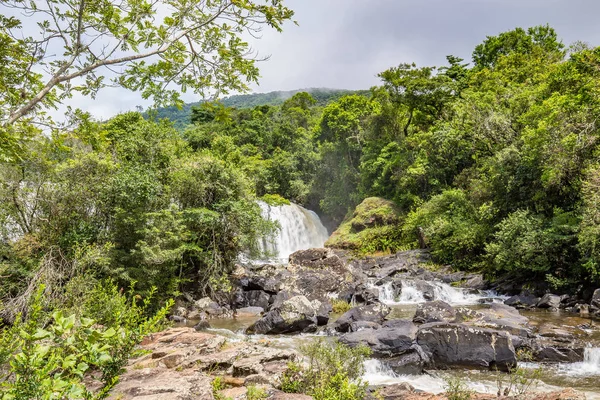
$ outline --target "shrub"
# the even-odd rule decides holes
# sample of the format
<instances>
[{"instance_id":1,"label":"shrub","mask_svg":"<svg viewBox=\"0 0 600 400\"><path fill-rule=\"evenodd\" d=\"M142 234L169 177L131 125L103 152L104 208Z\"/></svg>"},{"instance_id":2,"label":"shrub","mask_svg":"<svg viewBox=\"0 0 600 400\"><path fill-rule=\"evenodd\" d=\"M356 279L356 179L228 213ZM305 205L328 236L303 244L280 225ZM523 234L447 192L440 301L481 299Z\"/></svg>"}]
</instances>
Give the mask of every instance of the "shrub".
<instances>
[{"instance_id":1,"label":"shrub","mask_svg":"<svg viewBox=\"0 0 600 400\"><path fill-rule=\"evenodd\" d=\"M247 387L246 399L249 400L262 400L268 398L268 394L264 389L251 385Z\"/></svg>"},{"instance_id":2,"label":"shrub","mask_svg":"<svg viewBox=\"0 0 600 400\"><path fill-rule=\"evenodd\" d=\"M332 301L332 306L333 312L337 314L341 314L346 312L352 308L351 304L343 300L339 299Z\"/></svg>"},{"instance_id":3,"label":"shrub","mask_svg":"<svg viewBox=\"0 0 600 400\"><path fill-rule=\"evenodd\" d=\"M305 393L312 396L317 400L358 400L364 398L367 384L360 379L365 370L363 364L366 357L370 355L370 349L364 346L351 348L337 341L330 343L320 339L302 347L301 350L306 357L306 364L291 363L282 377L281 389L286 392Z\"/></svg>"},{"instance_id":4,"label":"shrub","mask_svg":"<svg viewBox=\"0 0 600 400\"><path fill-rule=\"evenodd\" d=\"M446 396L448 400L469 400L474 392L467 388L466 384L458 377L450 377L445 379L445 383L444 387Z\"/></svg>"},{"instance_id":5,"label":"shrub","mask_svg":"<svg viewBox=\"0 0 600 400\"><path fill-rule=\"evenodd\" d=\"M76 312L67 316L62 310L56 309L49 314L44 312L44 286L40 286L33 298L26 318L18 316L13 326L0 332L0 343L2 347L0 354L0 399L40 398L72 398L103 399L117 382L118 377L137 344L148 334L162 328L171 302L152 316L147 316L145 312L151 300L146 297L139 306L134 296L130 301L113 286L97 287L92 295L99 302L103 297L98 294L105 290L104 298L112 298L119 307L98 303L98 309L106 308L112 315L103 317L87 304L83 304ZM99 389L94 392L90 391L83 382L93 377L99 381ZM88 318L95 314L101 318L97 319Z\"/></svg>"},{"instance_id":6,"label":"shrub","mask_svg":"<svg viewBox=\"0 0 600 400\"><path fill-rule=\"evenodd\" d=\"M480 217L481 212L469 200L465 192L459 189L445 190L439 195L434 196L420 207L408 215L402 230L405 243L417 247L428 247L432 249L432 254L437 262L453 264L458 267L467 268L472 267L482 252L487 234L487 227Z\"/></svg>"}]
</instances>

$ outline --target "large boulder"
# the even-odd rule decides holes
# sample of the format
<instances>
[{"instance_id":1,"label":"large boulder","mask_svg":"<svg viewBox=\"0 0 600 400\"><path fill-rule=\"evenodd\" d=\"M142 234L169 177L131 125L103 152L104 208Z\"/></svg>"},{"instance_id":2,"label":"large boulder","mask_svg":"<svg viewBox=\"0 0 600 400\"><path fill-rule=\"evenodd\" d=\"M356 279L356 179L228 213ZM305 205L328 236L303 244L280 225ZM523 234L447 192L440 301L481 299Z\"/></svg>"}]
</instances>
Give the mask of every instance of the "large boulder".
<instances>
[{"instance_id":1,"label":"large boulder","mask_svg":"<svg viewBox=\"0 0 600 400\"><path fill-rule=\"evenodd\" d=\"M353 322L363 321L374 322L380 324L382 324L385 318L389 313L390 309L382 303L376 303L378 304L365 305L353 308L340 316L335 322L333 326L336 331L344 333L349 331L350 327Z\"/></svg>"},{"instance_id":2,"label":"large boulder","mask_svg":"<svg viewBox=\"0 0 600 400\"><path fill-rule=\"evenodd\" d=\"M370 347L375 357L389 357L405 353L411 350L416 338L417 330L417 326L410 321L402 319L401 323L397 323L390 327L384 327L376 330L368 329L347 333L340 337L340 341L352 347L355 347L362 344Z\"/></svg>"},{"instance_id":3,"label":"large boulder","mask_svg":"<svg viewBox=\"0 0 600 400\"><path fill-rule=\"evenodd\" d=\"M467 325L507 331L513 335L524 337L529 337L532 333L532 329L529 325L529 321L527 317L520 315L519 311L513 307L498 303L486 304L475 310L470 308L460 307L456 309L457 317L457 322L463 321L463 323Z\"/></svg>"},{"instance_id":4,"label":"large boulder","mask_svg":"<svg viewBox=\"0 0 600 400\"><path fill-rule=\"evenodd\" d=\"M596 289L593 293L591 303L590 303L593 307L600 308L600 288L598 289Z\"/></svg>"},{"instance_id":5,"label":"large boulder","mask_svg":"<svg viewBox=\"0 0 600 400\"><path fill-rule=\"evenodd\" d=\"M247 329L247 333L266 334L277 334L314 331L317 325L317 311L312 303L304 296L295 296L288 300L284 301L280 308L273 309L265 314L257 321Z\"/></svg>"},{"instance_id":6,"label":"large boulder","mask_svg":"<svg viewBox=\"0 0 600 400\"><path fill-rule=\"evenodd\" d=\"M561 297L557 295L549 294L545 294L538 302L536 306L539 308L544 308L557 309L560 307L561 301Z\"/></svg>"},{"instance_id":7,"label":"large boulder","mask_svg":"<svg viewBox=\"0 0 600 400\"><path fill-rule=\"evenodd\" d=\"M305 267L321 269L326 268L333 268L343 266L343 262L339 256L334 253L331 249L323 248L313 248L306 250L300 250L293 253L289 256L289 264Z\"/></svg>"},{"instance_id":8,"label":"large boulder","mask_svg":"<svg viewBox=\"0 0 600 400\"><path fill-rule=\"evenodd\" d=\"M463 324L447 323L440 322L421 325L417 334L417 342L429 358L429 367L438 368L458 367L496 369L506 371L515 366L517 361L514 347L509 333L490 329L468 326Z\"/></svg>"},{"instance_id":9,"label":"large boulder","mask_svg":"<svg viewBox=\"0 0 600 400\"><path fill-rule=\"evenodd\" d=\"M519 295L515 295L511 297L504 301L504 304L510 306L517 308L517 309L522 308L530 308L535 307L540 300L540 298L534 296L529 294L521 294Z\"/></svg>"},{"instance_id":10,"label":"large boulder","mask_svg":"<svg viewBox=\"0 0 600 400\"><path fill-rule=\"evenodd\" d=\"M445 302L438 300L430 302L422 303L418 305L415 314L413 318L413 322L421 324L423 323L440 322L454 322L456 319L456 310L452 306Z\"/></svg>"},{"instance_id":11,"label":"large boulder","mask_svg":"<svg viewBox=\"0 0 600 400\"><path fill-rule=\"evenodd\" d=\"M420 292L425 300L431 301L436 299L436 286L429 282L421 279L416 279L414 280L405 280L401 282L400 295L405 294L406 296L406 291L415 291Z\"/></svg>"}]
</instances>

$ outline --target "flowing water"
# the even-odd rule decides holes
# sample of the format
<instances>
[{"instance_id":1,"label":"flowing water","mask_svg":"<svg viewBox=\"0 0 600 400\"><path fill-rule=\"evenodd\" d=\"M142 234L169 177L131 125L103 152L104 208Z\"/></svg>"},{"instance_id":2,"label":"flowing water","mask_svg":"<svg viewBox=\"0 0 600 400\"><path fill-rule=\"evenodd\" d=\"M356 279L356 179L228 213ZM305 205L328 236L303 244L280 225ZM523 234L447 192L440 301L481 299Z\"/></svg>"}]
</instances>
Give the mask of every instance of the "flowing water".
<instances>
[{"instance_id":1,"label":"flowing water","mask_svg":"<svg viewBox=\"0 0 600 400\"><path fill-rule=\"evenodd\" d=\"M272 238L264 238L260 244L262 250L270 254L270 258L264 261L287 263L290 254L296 251L305 249L323 247L329 235L316 213L293 203L287 205L273 206L269 205L264 202L259 202L264 217L269 220L277 222L280 228L277 234Z\"/></svg>"},{"instance_id":2,"label":"flowing water","mask_svg":"<svg viewBox=\"0 0 600 400\"><path fill-rule=\"evenodd\" d=\"M270 206L260 201L263 216L279 223L280 229L275 238L261 242L261 247L272 255L271 259L261 261L287 263L290 254L298 250L323 246L328 237L328 233L316 214L297 205ZM452 305L458 305L476 309L484 302L502 301L506 298L489 291L476 291L454 287L442 282L426 282L429 286L426 294L416 281L406 280L395 285L391 282L378 286L370 285L379 290L379 299L393 310L388 318L412 318L418 305L426 301L426 297L444 301ZM382 360L370 359L365 362L364 379L372 385L392 384L406 382L418 389L433 393L439 393L445 391L445 380L452 376L459 377L472 389L479 392L496 393L498 389L498 382L507 379L507 374L485 371L465 371L461 370L433 371L419 375L398 375ZM590 347L585 350L584 362L550 366L533 363L520 363L521 367L531 371L542 371L533 388L538 391L556 390L561 387L571 387L584 391L589 399L600 399L600 347ZM269 341L273 346L298 349L302 344L325 334L277 335L247 335L243 332L259 317L249 317L225 320L211 320L212 332L226 336L233 341ZM529 318L530 324L541 330L548 326L577 330L596 346L600 346L600 332L594 321L571 314L538 310L520 312Z\"/></svg>"}]
</instances>

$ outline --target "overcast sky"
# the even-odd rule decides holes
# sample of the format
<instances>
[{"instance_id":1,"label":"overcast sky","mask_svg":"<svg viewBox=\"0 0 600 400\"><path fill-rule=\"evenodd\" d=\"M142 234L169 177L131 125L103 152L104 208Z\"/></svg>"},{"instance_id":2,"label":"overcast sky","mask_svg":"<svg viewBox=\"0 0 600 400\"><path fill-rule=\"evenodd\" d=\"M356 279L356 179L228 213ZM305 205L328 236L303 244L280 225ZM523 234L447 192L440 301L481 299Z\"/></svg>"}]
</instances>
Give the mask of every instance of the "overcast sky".
<instances>
[{"instance_id":1,"label":"overcast sky","mask_svg":"<svg viewBox=\"0 0 600 400\"><path fill-rule=\"evenodd\" d=\"M270 60L260 63L261 74L260 85L252 87L255 92L264 92L315 87L365 89L378 84L377 73L403 62L416 62L419 66L444 64L446 55L453 54L469 60L473 48L488 36L519 27L528 27L547 23L554 27L566 45L579 40L595 46L600 45L600 0L286 0L286 4L297 12L295 17L299 25L287 24L282 34L264 30L262 39L252 45L262 55L271 55ZM96 117L105 118L122 111L133 110L136 105L146 106L138 94L112 89L104 91L96 100L77 99L75 105L91 112ZM187 95L186 100L191 101L199 98Z\"/></svg>"}]
</instances>

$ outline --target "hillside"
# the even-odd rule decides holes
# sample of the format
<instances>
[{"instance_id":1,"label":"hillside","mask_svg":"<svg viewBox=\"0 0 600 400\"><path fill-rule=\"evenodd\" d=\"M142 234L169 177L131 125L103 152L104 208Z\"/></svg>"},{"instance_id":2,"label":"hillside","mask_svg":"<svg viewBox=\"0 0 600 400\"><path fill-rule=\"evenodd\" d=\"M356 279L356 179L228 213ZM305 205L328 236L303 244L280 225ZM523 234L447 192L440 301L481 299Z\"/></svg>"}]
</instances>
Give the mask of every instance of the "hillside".
<instances>
[{"instance_id":1,"label":"hillside","mask_svg":"<svg viewBox=\"0 0 600 400\"><path fill-rule=\"evenodd\" d=\"M276 91L265 93L255 93L251 94L235 95L224 98L220 101L226 106L241 109L246 108L250 108L261 105L279 105L297 93L306 91L311 94L317 101L317 105L323 106L338 99L342 96L352 93L366 93L366 90L358 91L354 91L343 89L317 88L309 88L307 89L299 89L288 91ZM166 118L172 121L177 129L183 129L189 122L192 107L203 102L199 101L185 104L181 110L174 106L161 108L156 109L156 118L161 119ZM148 113L145 113L145 117L148 117Z\"/></svg>"}]
</instances>

